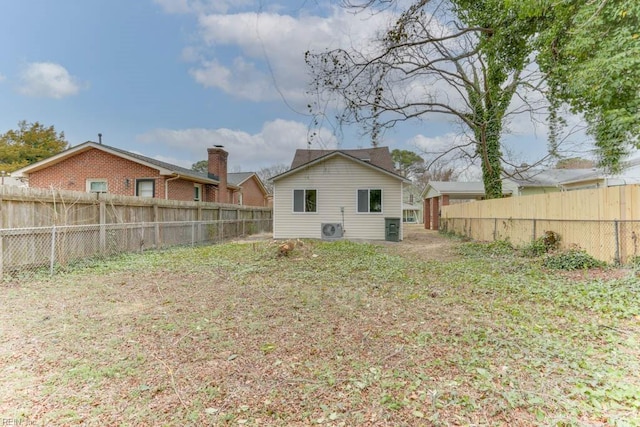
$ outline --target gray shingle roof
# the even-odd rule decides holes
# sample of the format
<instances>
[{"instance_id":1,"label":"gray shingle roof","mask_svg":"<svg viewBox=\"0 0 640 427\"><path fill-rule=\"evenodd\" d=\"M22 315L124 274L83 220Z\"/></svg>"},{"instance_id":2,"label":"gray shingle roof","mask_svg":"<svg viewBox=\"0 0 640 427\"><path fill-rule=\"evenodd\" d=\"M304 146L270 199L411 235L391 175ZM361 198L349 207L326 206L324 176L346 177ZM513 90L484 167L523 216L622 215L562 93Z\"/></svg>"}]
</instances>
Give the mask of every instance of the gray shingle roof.
<instances>
[{"instance_id":1,"label":"gray shingle roof","mask_svg":"<svg viewBox=\"0 0 640 427\"><path fill-rule=\"evenodd\" d=\"M483 182L464 182L442 181L431 181L430 180L422 194L425 198L431 188L439 195L449 195L451 199L470 199L485 196L485 191ZM511 194L511 190L503 189L503 195Z\"/></svg>"},{"instance_id":2,"label":"gray shingle roof","mask_svg":"<svg viewBox=\"0 0 640 427\"><path fill-rule=\"evenodd\" d=\"M99 144L110 150L115 151L120 153L147 163L153 164L161 168L167 169L184 176L188 176L201 179L211 179L207 173L203 173L199 172L176 165L165 162L115 147ZM86 142L92 142L91 140Z\"/></svg>"},{"instance_id":3,"label":"gray shingle roof","mask_svg":"<svg viewBox=\"0 0 640 427\"><path fill-rule=\"evenodd\" d=\"M458 193L466 193L484 195L484 184L481 182L464 182L442 181L429 181L428 185L443 194Z\"/></svg>"},{"instance_id":4,"label":"gray shingle roof","mask_svg":"<svg viewBox=\"0 0 640 427\"><path fill-rule=\"evenodd\" d=\"M600 172L596 169L590 167L585 169L548 169L544 170L538 169L534 169L508 174L505 178L521 186L529 187L552 186L565 182L592 175L598 175Z\"/></svg>"},{"instance_id":5,"label":"gray shingle roof","mask_svg":"<svg viewBox=\"0 0 640 427\"><path fill-rule=\"evenodd\" d=\"M230 183L234 185L239 185L253 175L254 175L254 172L238 172L236 173L228 173L227 175L227 179L228 183Z\"/></svg>"},{"instance_id":6,"label":"gray shingle roof","mask_svg":"<svg viewBox=\"0 0 640 427\"><path fill-rule=\"evenodd\" d=\"M291 165L291 170L303 165L311 162L329 154L336 152L340 152L347 155L370 163L391 173L397 174L388 147L375 147L377 148L356 149L334 150L316 150L300 149L296 150L294 158Z\"/></svg>"}]
</instances>

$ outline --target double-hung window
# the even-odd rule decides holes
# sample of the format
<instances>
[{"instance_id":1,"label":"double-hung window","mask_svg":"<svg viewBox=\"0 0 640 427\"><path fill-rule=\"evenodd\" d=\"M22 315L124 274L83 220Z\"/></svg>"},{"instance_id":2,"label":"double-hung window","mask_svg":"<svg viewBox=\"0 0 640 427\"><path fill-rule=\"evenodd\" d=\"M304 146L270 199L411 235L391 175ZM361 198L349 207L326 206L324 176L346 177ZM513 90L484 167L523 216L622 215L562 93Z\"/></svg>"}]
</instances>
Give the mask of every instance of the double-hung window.
<instances>
[{"instance_id":1,"label":"double-hung window","mask_svg":"<svg viewBox=\"0 0 640 427\"><path fill-rule=\"evenodd\" d=\"M358 213L382 213L382 189L359 189L357 193L357 209Z\"/></svg>"},{"instance_id":2,"label":"double-hung window","mask_svg":"<svg viewBox=\"0 0 640 427\"><path fill-rule=\"evenodd\" d=\"M313 213L317 212L317 190L313 189L308 189L300 190L296 189L293 193L293 211L299 213Z\"/></svg>"}]
</instances>

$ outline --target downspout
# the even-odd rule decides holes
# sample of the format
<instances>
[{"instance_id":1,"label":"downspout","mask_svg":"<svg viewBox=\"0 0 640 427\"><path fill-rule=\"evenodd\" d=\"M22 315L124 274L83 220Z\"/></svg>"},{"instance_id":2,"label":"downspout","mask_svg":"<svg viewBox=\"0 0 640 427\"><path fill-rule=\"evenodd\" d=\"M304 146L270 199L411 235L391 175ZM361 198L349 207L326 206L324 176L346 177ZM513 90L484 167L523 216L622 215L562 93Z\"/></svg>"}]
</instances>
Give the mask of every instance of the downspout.
<instances>
[{"instance_id":1,"label":"downspout","mask_svg":"<svg viewBox=\"0 0 640 427\"><path fill-rule=\"evenodd\" d=\"M165 180L165 199L168 200L168 183L171 181L181 178L180 174L176 176Z\"/></svg>"}]
</instances>

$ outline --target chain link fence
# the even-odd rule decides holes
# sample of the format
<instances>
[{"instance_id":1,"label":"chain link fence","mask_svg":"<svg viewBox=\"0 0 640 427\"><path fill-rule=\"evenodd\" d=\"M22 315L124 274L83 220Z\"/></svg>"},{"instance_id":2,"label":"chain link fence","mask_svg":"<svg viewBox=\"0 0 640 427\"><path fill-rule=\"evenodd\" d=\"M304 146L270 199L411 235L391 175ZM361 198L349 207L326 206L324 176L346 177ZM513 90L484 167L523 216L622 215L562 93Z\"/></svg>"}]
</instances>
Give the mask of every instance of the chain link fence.
<instances>
[{"instance_id":1,"label":"chain link fence","mask_svg":"<svg viewBox=\"0 0 640 427\"><path fill-rule=\"evenodd\" d=\"M0 277L4 280L32 275L37 272L48 272L52 275L58 270L81 260L90 259L104 259L120 253L142 252L146 250L167 248L171 246L213 244L255 234L272 232L272 219L246 219L244 220L232 220L180 222L130 223L94 225L59 226L30 228L0 229Z\"/></svg>"},{"instance_id":2,"label":"chain link fence","mask_svg":"<svg viewBox=\"0 0 640 427\"><path fill-rule=\"evenodd\" d=\"M517 247L522 247L530 244L535 240L543 236L545 232L552 231L560 235L560 249L574 248L583 250L595 258L608 263L617 265L630 263L640 256L640 221L602 220L558 220L536 219L488 218L440 218L440 230L468 237L478 241L490 241L505 240Z\"/></svg>"}]
</instances>

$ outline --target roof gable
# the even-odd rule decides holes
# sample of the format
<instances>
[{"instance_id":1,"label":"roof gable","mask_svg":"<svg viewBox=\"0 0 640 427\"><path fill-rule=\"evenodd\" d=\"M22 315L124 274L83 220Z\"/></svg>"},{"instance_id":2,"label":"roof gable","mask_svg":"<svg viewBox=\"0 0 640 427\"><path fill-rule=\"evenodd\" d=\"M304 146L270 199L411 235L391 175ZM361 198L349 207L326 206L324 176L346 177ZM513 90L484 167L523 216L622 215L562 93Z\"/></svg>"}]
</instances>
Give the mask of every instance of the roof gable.
<instances>
[{"instance_id":1,"label":"roof gable","mask_svg":"<svg viewBox=\"0 0 640 427\"><path fill-rule=\"evenodd\" d=\"M373 148L359 149L333 150L319 150L297 149L290 169L294 169L330 154L337 152L342 153L357 159L371 164L395 174L396 172L392 158L387 147L371 147Z\"/></svg>"},{"instance_id":2,"label":"roof gable","mask_svg":"<svg viewBox=\"0 0 640 427\"><path fill-rule=\"evenodd\" d=\"M269 179L275 181L295 173L304 168L313 166L336 156L340 156L363 166L374 169L380 172L409 183L410 181L404 177L396 173L391 156L387 147L378 147L370 149L338 150L313 150L297 149L290 170Z\"/></svg>"},{"instance_id":3,"label":"roof gable","mask_svg":"<svg viewBox=\"0 0 640 427\"><path fill-rule=\"evenodd\" d=\"M254 179L260 189L264 195L270 194L259 177L255 172L238 172L236 173L227 173L227 180L229 184L235 185L239 187L243 184L250 179Z\"/></svg>"}]
</instances>

